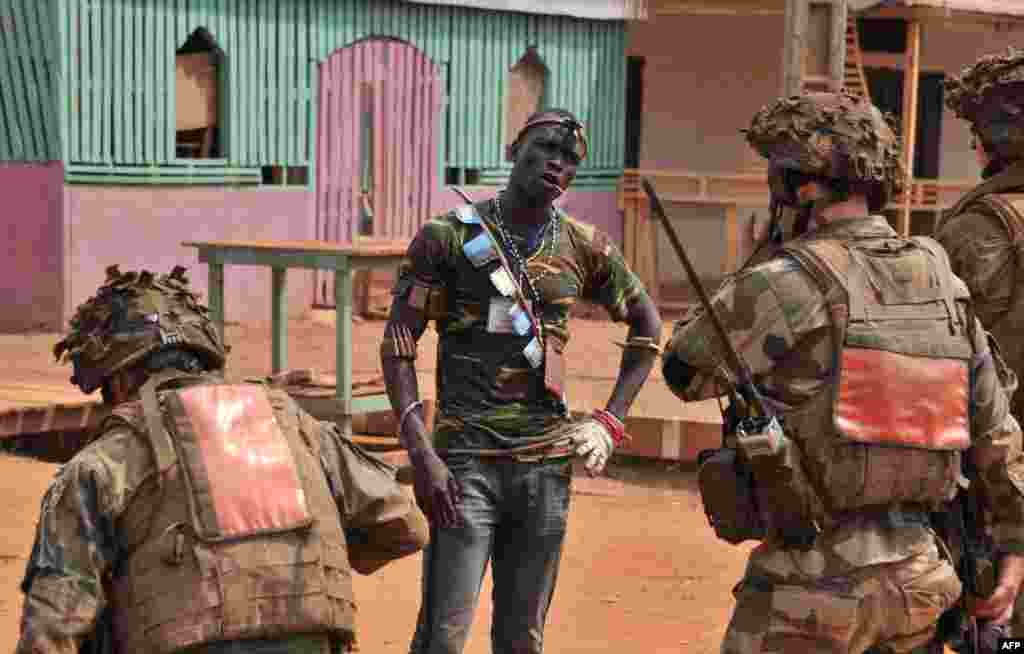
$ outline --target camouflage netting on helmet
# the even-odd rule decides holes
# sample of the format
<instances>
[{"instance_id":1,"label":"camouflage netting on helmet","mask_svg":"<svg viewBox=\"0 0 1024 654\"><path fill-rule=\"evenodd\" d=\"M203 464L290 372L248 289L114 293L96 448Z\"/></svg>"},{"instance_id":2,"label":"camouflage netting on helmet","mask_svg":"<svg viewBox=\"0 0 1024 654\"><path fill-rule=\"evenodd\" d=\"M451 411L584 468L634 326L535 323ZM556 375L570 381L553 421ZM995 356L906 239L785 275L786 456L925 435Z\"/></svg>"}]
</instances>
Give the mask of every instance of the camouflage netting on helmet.
<instances>
[{"instance_id":1,"label":"camouflage netting on helmet","mask_svg":"<svg viewBox=\"0 0 1024 654\"><path fill-rule=\"evenodd\" d=\"M815 176L881 185L889 196L898 191L903 177L900 142L890 119L869 102L847 93L815 93L781 99L759 111L754 117L749 129L742 130L751 146L772 163Z\"/></svg>"},{"instance_id":2,"label":"camouflage netting on helmet","mask_svg":"<svg viewBox=\"0 0 1024 654\"><path fill-rule=\"evenodd\" d=\"M966 68L957 76L945 82L945 103L957 116L972 123L973 129L980 137L986 149L996 160L1007 162L1024 158L1024 51L1011 48L1004 54L984 56L973 65Z\"/></svg>"},{"instance_id":3,"label":"camouflage netting on helmet","mask_svg":"<svg viewBox=\"0 0 1024 654\"><path fill-rule=\"evenodd\" d=\"M998 90L1024 83L1024 52L1011 47L1005 54L984 56L973 65L963 69L960 74L944 82L945 104L960 118L974 122L988 100L999 95Z\"/></svg>"},{"instance_id":4,"label":"camouflage netting on helmet","mask_svg":"<svg viewBox=\"0 0 1024 654\"><path fill-rule=\"evenodd\" d=\"M177 347L197 353L210 370L223 367L227 350L222 343L205 307L198 302L197 295L191 291L183 267L178 266L169 274L155 275L147 271L121 273L116 265L107 269L107 279L94 296L80 306L70 322L70 333L54 347L54 355L62 363L70 362L75 366L71 382L87 393L93 392L114 372L139 363L151 353L169 347Z\"/></svg>"}]
</instances>

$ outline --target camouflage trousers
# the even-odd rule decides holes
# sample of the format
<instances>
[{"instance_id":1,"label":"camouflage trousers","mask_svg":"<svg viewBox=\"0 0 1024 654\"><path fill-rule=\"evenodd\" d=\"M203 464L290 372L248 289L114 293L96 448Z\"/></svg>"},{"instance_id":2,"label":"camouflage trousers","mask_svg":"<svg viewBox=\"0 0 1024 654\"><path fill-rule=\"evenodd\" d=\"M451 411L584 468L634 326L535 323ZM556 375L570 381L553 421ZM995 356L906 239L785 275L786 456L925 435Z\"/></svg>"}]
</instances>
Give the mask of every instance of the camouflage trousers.
<instances>
[{"instance_id":1,"label":"camouflage trousers","mask_svg":"<svg viewBox=\"0 0 1024 654\"><path fill-rule=\"evenodd\" d=\"M733 590L736 605L721 648L722 654L861 654L870 649L889 654L905 654L927 646L933 638L939 616L956 602L961 592L961 585L953 567L932 550L901 561L861 568L841 577L814 577L802 574L784 578L749 564L745 576Z\"/></svg>"}]
</instances>

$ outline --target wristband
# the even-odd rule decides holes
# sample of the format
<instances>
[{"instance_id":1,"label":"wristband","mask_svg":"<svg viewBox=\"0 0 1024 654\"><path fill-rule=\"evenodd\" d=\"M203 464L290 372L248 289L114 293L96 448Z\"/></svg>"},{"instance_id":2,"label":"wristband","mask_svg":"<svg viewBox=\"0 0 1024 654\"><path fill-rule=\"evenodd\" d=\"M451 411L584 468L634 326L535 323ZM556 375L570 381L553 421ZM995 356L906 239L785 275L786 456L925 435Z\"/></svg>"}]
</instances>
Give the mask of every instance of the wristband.
<instances>
[{"instance_id":1,"label":"wristband","mask_svg":"<svg viewBox=\"0 0 1024 654\"><path fill-rule=\"evenodd\" d=\"M619 419L609 412L605 410L595 410L591 416L600 423L610 432L613 442L617 449L624 441L629 442L631 439L625 432L623 423Z\"/></svg>"},{"instance_id":2,"label":"wristband","mask_svg":"<svg viewBox=\"0 0 1024 654\"><path fill-rule=\"evenodd\" d=\"M422 406L423 402L418 400L411 403L403 410L399 419L397 431L399 436L402 434L404 423L412 411L418 407Z\"/></svg>"}]
</instances>

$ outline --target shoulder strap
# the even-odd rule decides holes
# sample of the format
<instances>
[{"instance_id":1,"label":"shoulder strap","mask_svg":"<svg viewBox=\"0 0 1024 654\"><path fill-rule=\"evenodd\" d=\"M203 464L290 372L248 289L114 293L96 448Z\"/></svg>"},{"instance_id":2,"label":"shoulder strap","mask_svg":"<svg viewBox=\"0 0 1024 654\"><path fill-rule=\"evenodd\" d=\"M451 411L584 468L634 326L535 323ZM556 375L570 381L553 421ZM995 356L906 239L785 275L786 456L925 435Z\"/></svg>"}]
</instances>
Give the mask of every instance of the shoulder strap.
<instances>
[{"instance_id":1,"label":"shoulder strap","mask_svg":"<svg viewBox=\"0 0 1024 654\"><path fill-rule=\"evenodd\" d=\"M1005 195L992 193L984 196L978 200L977 204L987 209L1001 220L1012 242L1017 242L1024 239L1024 216L1016 206Z\"/></svg>"},{"instance_id":2,"label":"shoulder strap","mask_svg":"<svg viewBox=\"0 0 1024 654\"><path fill-rule=\"evenodd\" d=\"M163 483L163 476L178 460L172 439L164 424L164 417L156 394L159 388L173 381L185 378L194 378L198 376L175 370L166 370L151 376L141 388L140 393L144 416L155 459L156 466L159 473L157 477L159 485Z\"/></svg>"},{"instance_id":3,"label":"shoulder strap","mask_svg":"<svg viewBox=\"0 0 1024 654\"><path fill-rule=\"evenodd\" d=\"M806 239L783 245L781 252L795 259L807 273L814 279L824 296L832 318L834 334L837 345L843 343L851 311L850 305L851 299L843 282L850 268L850 253L841 241L829 239Z\"/></svg>"}]
</instances>

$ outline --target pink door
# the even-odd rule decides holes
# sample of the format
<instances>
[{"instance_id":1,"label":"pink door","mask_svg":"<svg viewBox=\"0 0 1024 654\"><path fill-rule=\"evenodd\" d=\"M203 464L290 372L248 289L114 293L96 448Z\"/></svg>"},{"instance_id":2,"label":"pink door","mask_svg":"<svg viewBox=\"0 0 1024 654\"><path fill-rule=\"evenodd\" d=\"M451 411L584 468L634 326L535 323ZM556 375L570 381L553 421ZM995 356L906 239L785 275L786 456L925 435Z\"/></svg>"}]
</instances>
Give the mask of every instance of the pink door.
<instances>
[{"instance_id":1,"label":"pink door","mask_svg":"<svg viewBox=\"0 0 1024 654\"><path fill-rule=\"evenodd\" d=\"M360 235L388 238L410 238L430 216L432 195L439 184L438 157L439 121L443 92L440 76L431 60L409 43L383 38L365 40L334 52L320 67L316 208L317 239L347 242ZM334 306L333 273L318 270L315 303L322 306Z\"/></svg>"}]
</instances>

